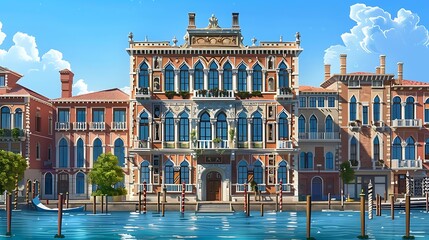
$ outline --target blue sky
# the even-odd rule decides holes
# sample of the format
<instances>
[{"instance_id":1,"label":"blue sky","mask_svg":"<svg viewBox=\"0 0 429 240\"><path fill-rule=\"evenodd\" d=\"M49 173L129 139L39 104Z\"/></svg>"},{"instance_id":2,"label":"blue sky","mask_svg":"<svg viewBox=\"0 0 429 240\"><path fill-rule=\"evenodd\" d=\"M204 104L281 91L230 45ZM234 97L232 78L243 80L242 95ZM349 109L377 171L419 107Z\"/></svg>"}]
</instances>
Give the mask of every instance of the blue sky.
<instances>
[{"instance_id":1,"label":"blue sky","mask_svg":"<svg viewBox=\"0 0 429 240\"><path fill-rule=\"evenodd\" d=\"M206 27L211 14L215 14L221 27L231 27L231 12L239 12L239 19L245 45L251 45L251 40L254 36L258 41L278 41L281 35L284 41L293 41L296 31L301 33L301 45L304 50L300 57L300 84L318 86L323 80L323 63L331 63L333 73L339 73L339 65L338 54L348 53L348 72L363 71L374 72L379 62L379 54L387 55L387 73L396 74L397 62L404 62L404 79L429 81L426 71L429 54L429 4L424 0L398 0L358 1L340 0L310 1L255 1L251 0L241 1L222 0L212 1L203 0L171 1L163 0L103 1L68 0L60 1L23 1L1 0L1 9L8 9L0 13L0 65L16 71L24 75L20 83L51 98L60 97L59 69L70 68L75 74L74 94L117 87L125 90L129 83L129 59L125 49L128 43L128 33L133 32L135 41L143 41L147 35L149 40L171 40L175 35L182 45L188 21L188 12L196 12L196 27Z\"/></svg>"}]
</instances>

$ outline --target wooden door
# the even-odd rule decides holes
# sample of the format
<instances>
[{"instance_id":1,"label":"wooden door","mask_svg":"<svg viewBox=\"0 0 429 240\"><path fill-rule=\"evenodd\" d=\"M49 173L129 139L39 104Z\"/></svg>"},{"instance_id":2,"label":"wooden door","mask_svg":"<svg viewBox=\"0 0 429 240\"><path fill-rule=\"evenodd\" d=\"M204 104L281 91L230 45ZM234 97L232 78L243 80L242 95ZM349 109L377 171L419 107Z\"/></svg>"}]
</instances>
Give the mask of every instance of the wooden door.
<instances>
[{"instance_id":1,"label":"wooden door","mask_svg":"<svg viewBox=\"0 0 429 240\"><path fill-rule=\"evenodd\" d=\"M212 171L207 174L206 181L206 200L209 201L221 201L221 177L220 173Z\"/></svg>"},{"instance_id":2,"label":"wooden door","mask_svg":"<svg viewBox=\"0 0 429 240\"><path fill-rule=\"evenodd\" d=\"M69 192L69 188L68 190L69 185L68 174L64 173L60 173L58 176L58 186L57 184L58 193L61 193L66 194L64 193Z\"/></svg>"}]
</instances>

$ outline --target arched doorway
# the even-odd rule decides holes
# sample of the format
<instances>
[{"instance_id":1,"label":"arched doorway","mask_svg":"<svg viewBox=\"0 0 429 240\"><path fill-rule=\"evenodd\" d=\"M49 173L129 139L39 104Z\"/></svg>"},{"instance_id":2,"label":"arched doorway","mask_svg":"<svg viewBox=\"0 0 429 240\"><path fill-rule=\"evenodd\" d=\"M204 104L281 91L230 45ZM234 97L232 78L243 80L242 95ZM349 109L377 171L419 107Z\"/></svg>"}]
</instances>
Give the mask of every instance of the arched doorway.
<instances>
[{"instance_id":1,"label":"arched doorway","mask_svg":"<svg viewBox=\"0 0 429 240\"><path fill-rule=\"evenodd\" d=\"M221 201L221 186L222 178L220 173L216 171L212 171L207 174L206 179L206 200L209 201Z\"/></svg>"},{"instance_id":2,"label":"arched doorway","mask_svg":"<svg viewBox=\"0 0 429 240\"><path fill-rule=\"evenodd\" d=\"M317 201L323 200L323 182L321 178L319 177L314 177L312 180L312 186L311 190L312 200L316 200Z\"/></svg>"}]
</instances>

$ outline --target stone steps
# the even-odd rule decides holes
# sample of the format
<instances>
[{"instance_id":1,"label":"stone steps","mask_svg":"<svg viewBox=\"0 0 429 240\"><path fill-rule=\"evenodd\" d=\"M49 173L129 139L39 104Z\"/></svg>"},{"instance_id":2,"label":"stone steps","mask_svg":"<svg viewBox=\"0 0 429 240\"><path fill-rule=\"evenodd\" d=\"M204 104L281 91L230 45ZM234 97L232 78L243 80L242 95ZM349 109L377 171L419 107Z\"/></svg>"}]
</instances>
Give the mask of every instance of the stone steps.
<instances>
[{"instance_id":1,"label":"stone steps","mask_svg":"<svg viewBox=\"0 0 429 240\"><path fill-rule=\"evenodd\" d=\"M230 203L213 203L207 202L209 203L198 202L196 208L196 213L221 213L219 214L225 213L225 214L229 213L233 213L232 207Z\"/></svg>"}]
</instances>

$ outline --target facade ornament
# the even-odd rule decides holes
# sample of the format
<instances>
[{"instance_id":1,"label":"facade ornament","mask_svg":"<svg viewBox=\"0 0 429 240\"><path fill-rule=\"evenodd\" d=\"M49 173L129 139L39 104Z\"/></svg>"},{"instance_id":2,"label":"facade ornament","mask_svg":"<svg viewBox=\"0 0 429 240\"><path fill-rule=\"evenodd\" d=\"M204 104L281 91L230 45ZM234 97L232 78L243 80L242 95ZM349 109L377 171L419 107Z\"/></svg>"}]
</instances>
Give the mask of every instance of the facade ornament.
<instances>
[{"instance_id":1,"label":"facade ornament","mask_svg":"<svg viewBox=\"0 0 429 240\"><path fill-rule=\"evenodd\" d=\"M211 29L212 28L220 28L218 24L218 20L213 13L212 15L209 19L209 24L207 28Z\"/></svg>"},{"instance_id":2,"label":"facade ornament","mask_svg":"<svg viewBox=\"0 0 429 240\"><path fill-rule=\"evenodd\" d=\"M296 40L298 42L300 42L300 37L301 37L299 32L296 32L296 36L295 34Z\"/></svg>"},{"instance_id":3,"label":"facade ornament","mask_svg":"<svg viewBox=\"0 0 429 240\"><path fill-rule=\"evenodd\" d=\"M133 34L131 31L128 36L130 44L131 43L133 42Z\"/></svg>"},{"instance_id":4,"label":"facade ornament","mask_svg":"<svg viewBox=\"0 0 429 240\"><path fill-rule=\"evenodd\" d=\"M176 46L178 41L175 35L172 40L173 44L173 46Z\"/></svg>"},{"instance_id":5,"label":"facade ornament","mask_svg":"<svg viewBox=\"0 0 429 240\"><path fill-rule=\"evenodd\" d=\"M257 41L257 40L254 36L251 40L252 42L252 46L255 46Z\"/></svg>"},{"instance_id":6,"label":"facade ornament","mask_svg":"<svg viewBox=\"0 0 429 240\"><path fill-rule=\"evenodd\" d=\"M280 37L279 42L283 42L283 38L281 34Z\"/></svg>"},{"instance_id":7,"label":"facade ornament","mask_svg":"<svg viewBox=\"0 0 429 240\"><path fill-rule=\"evenodd\" d=\"M149 37L145 36L145 40L143 41L148 42L148 38Z\"/></svg>"}]
</instances>

